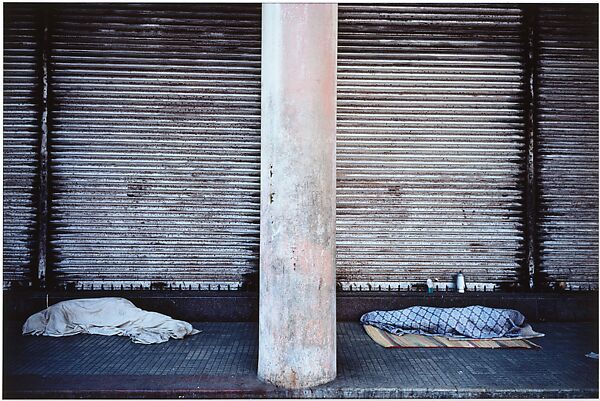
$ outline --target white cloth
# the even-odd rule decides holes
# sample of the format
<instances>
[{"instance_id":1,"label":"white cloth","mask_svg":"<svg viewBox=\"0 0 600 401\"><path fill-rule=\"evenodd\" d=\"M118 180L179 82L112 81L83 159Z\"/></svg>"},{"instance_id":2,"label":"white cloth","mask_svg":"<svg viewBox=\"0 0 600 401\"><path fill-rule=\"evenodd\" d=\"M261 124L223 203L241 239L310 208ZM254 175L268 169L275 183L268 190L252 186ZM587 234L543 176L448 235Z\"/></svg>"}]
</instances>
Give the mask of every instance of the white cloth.
<instances>
[{"instance_id":1,"label":"white cloth","mask_svg":"<svg viewBox=\"0 0 600 401\"><path fill-rule=\"evenodd\" d=\"M160 313L145 311L137 307L127 299L112 297L99 298L77 299L60 302L50 307L29 317L23 327L23 335L40 335L56 337L67 336L83 333L92 334L129 336L134 343L149 344L166 342L171 338L180 339L187 335L193 335L201 332L192 327L190 323L174 319Z\"/></svg>"}]
</instances>

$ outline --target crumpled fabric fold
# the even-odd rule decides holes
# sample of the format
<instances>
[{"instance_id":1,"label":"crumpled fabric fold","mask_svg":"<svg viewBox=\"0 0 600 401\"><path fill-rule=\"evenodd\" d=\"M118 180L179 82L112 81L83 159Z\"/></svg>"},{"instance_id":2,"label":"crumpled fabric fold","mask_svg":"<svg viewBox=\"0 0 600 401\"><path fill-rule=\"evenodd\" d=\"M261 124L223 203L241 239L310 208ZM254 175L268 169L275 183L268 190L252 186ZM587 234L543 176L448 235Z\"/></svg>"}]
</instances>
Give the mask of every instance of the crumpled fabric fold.
<instances>
[{"instance_id":1,"label":"crumpled fabric fold","mask_svg":"<svg viewBox=\"0 0 600 401\"><path fill-rule=\"evenodd\" d=\"M22 335L39 335L56 337L69 336L79 334L91 334L128 336L134 343L147 344L154 344L166 342L171 338L178 339L199 333L190 323L174 319L161 313L145 311L137 307L127 299L115 297L79 299L63 301L49 307L29 317L23 326Z\"/></svg>"}]
</instances>

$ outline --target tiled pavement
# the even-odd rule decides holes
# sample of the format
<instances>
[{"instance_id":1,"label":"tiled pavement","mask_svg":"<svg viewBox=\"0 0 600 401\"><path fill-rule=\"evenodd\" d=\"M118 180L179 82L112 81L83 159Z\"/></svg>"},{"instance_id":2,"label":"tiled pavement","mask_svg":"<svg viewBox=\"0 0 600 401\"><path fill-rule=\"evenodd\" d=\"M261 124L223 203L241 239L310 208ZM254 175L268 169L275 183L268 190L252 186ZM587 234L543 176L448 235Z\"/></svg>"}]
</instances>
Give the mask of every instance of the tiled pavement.
<instances>
[{"instance_id":1,"label":"tiled pavement","mask_svg":"<svg viewBox=\"0 0 600 401\"><path fill-rule=\"evenodd\" d=\"M307 390L287 391L259 382L256 378L257 352L257 325L253 323L194 323L203 333L191 337L156 345L133 344L127 338L84 335L63 338L31 337L19 336L19 323L7 322L4 329L3 398L68 397L151 397L261 398L265 397L388 398L411 398L498 397L506 398L561 397L598 397L598 361L583 356L589 351L598 352L598 323L534 323L534 329L546 333L546 337L535 340L543 348L539 350L499 349L385 349L372 342L357 323L338 322L338 377L334 382Z\"/></svg>"}]
</instances>

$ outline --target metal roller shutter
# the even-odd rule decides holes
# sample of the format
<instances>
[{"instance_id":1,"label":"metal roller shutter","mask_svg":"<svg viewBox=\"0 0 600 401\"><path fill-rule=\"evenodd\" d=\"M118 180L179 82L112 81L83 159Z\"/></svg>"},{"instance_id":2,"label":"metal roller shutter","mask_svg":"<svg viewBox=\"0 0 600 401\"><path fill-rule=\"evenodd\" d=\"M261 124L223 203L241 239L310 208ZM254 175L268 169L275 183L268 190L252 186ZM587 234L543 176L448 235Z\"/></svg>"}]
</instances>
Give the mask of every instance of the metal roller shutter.
<instances>
[{"instance_id":1,"label":"metal roller shutter","mask_svg":"<svg viewBox=\"0 0 600 401\"><path fill-rule=\"evenodd\" d=\"M537 70L538 98L539 153L538 157L540 196L540 257L542 271L549 282L564 281L573 289L598 288L598 103L598 5L557 5L551 6L540 6L538 15L539 35L539 50Z\"/></svg>"},{"instance_id":2,"label":"metal roller shutter","mask_svg":"<svg viewBox=\"0 0 600 401\"><path fill-rule=\"evenodd\" d=\"M257 271L259 238L260 142L260 36L261 16L260 5L239 5L89 4L56 7L53 18L52 83L55 98L52 141L53 202L51 212L51 244L54 252L56 280L59 284L75 284L78 288L171 286L198 289L235 289L248 281Z\"/></svg>"},{"instance_id":3,"label":"metal roller shutter","mask_svg":"<svg viewBox=\"0 0 600 401\"><path fill-rule=\"evenodd\" d=\"M337 242L338 282L342 288L397 289L424 282L427 278L438 279L441 286L452 282L452 276L462 269L469 287L488 288L516 282L523 262L523 187L525 146L523 104L523 63L524 57L523 12L515 6L425 5L339 5L338 71L337 196Z\"/></svg>"},{"instance_id":4,"label":"metal roller shutter","mask_svg":"<svg viewBox=\"0 0 600 401\"><path fill-rule=\"evenodd\" d=\"M38 118L39 98L37 45L39 33L34 9L31 5L13 4L4 4L4 74L3 137L4 156L3 163L3 277L4 287L30 285L32 280L32 266L35 261L35 231L37 215L36 200L34 196L38 169Z\"/></svg>"}]
</instances>

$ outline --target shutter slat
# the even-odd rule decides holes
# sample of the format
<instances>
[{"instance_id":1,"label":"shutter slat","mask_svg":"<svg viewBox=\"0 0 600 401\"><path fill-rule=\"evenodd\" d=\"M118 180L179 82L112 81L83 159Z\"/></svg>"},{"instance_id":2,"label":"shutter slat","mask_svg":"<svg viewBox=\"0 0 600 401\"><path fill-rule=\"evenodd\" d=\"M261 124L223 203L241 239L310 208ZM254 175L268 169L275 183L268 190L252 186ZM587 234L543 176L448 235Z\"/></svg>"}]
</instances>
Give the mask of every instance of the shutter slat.
<instances>
[{"instance_id":1,"label":"shutter slat","mask_svg":"<svg viewBox=\"0 0 600 401\"><path fill-rule=\"evenodd\" d=\"M4 204L3 223L3 280L5 288L16 285L29 286L32 281L32 268L35 261L34 257L37 209L35 197L38 167L38 108L39 98L37 56L38 30L35 9L32 5L6 4L4 8L4 73L3 140L4 152L3 175Z\"/></svg>"},{"instance_id":2,"label":"shutter slat","mask_svg":"<svg viewBox=\"0 0 600 401\"><path fill-rule=\"evenodd\" d=\"M571 289L598 289L598 111L598 5L578 5L574 6L562 5L541 5L539 9L539 61L537 66L539 146L538 156L540 197L539 234L541 244L540 255L542 273L551 286L561 280Z\"/></svg>"},{"instance_id":3,"label":"shutter slat","mask_svg":"<svg viewBox=\"0 0 600 401\"><path fill-rule=\"evenodd\" d=\"M397 289L424 283L427 278L438 279L438 285L447 285L459 270L463 271L470 287L493 286L516 283L523 260L523 190L520 184L524 166L523 65L522 11L516 7L382 5L378 6L339 5L338 70L337 189L337 276L341 288Z\"/></svg>"},{"instance_id":4,"label":"shutter slat","mask_svg":"<svg viewBox=\"0 0 600 401\"><path fill-rule=\"evenodd\" d=\"M260 5L194 5L94 5L62 6L57 9L53 26L52 79L56 110L53 117L52 158L53 191L51 244L56 255L55 270L58 283L85 287L146 287L158 283L196 289L238 288L257 272L259 239L260 137Z\"/></svg>"}]
</instances>

